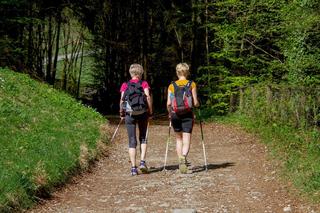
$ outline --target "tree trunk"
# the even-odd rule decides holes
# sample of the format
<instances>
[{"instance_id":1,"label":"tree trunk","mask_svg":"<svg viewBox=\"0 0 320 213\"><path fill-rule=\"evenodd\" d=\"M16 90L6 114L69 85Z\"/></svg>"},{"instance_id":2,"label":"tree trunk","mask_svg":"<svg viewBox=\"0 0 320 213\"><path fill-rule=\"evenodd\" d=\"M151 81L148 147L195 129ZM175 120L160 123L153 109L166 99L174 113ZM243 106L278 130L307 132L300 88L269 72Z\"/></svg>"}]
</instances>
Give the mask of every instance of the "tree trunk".
<instances>
[{"instance_id":1,"label":"tree trunk","mask_svg":"<svg viewBox=\"0 0 320 213\"><path fill-rule=\"evenodd\" d=\"M52 77L51 81L51 85L54 85L55 83L57 69L57 65L59 52L59 43L60 39L61 23L61 13L59 10L57 20L57 27L56 40L55 55L53 64Z\"/></svg>"},{"instance_id":2,"label":"tree trunk","mask_svg":"<svg viewBox=\"0 0 320 213\"><path fill-rule=\"evenodd\" d=\"M77 85L77 93L76 97L79 98L80 94L80 84L82 71L83 61L84 44L83 34L82 37L81 35L82 39L81 54L80 65L78 78Z\"/></svg>"},{"instance_id":3,"label":"tree trunk","mask_svg":"<svg viewBox=\"0 0 320 213\"><path fill-rule=\"evenodd\" d=\"M181 61L182 62L184 62L184 54L182 45L182 41L181 37L178 32L176 27L175 26L174 30L178 44L178 49Z\"/></svg>"},{"instance_id":4,"label":"tree trunk","mask_svg":"<svg viewBox=\"0 0 320 213\"><path fill-rule=\"evenodd\" d=\"M148 75L147 74L148 69L147 67L148 63L147 59L148 61L148 0L144 0L144 5L143 11L144 11L143 32L143 59L144 75L144 79L147 79Z\"/></svg>"},{"instance_id":5,"label":"tree trunk","mask_svg":"<svg viewBox=\"0 0 320 213\"><path fill-rule=\"evenodd\" d=\"M239 104L240 112L243 112L244 108L244 89L242 86L240 89L240 95Z\"/></svg>"},{"instance_id":6,"label":"tree trunk","mask_svg":"<svg viewBox=\"0 0 320 213\"><path fill-rule=\"evenodd\" d=\"M33 50L33 25L32 20L28 25L28 39L27 62L27 68L30 70L32 70L33 66ZM31 3L29 8L28 15L30 17L32 17L32 5Z\"/></svg>"},{"instance_id":7,"label":"tree trunk","mask_svg":"<svg viewBox=\"0 0 320 213\"><path fill-rule=\"evenodd\" d=\"M64 48L65 54L64 65L63 69L61 83L62 81L62 86L61 86L64 91L68 90L67 89L67 81L68 77L67 73L69 61L68 54L69 45L70 37L70 29L71 27L69 21L64 27L63 31L64 43Z\"/></svg>"},{"instance_id":8,"label":"tree trunk","mask_svg":"<svg viewBox=\"0 0 320 213\"><path fill-rule=\"evenodd\" d=\"M205 30L205 37L206 53L206 63L208 67L209 63L209 43L208 38L209 40L208 36L209 38L208 33L208 25L207 27L208 21L208 0L205 0L205 27L206 25Z\"/></svg>"},{"instance_id":9,"label":"tree trunk","mask_svg":"<svg viewBox=\"0 0 320 213\"><path fill-rule=\"evenodd\" d=\"M197 61L196 47L197 33L196 16L197 15L195 11L194 0L191 1L192 12L192 16L191 20L192 24L192 31L191 48L191 70L196 70L197 65L196 59Z\"/></svg>"},{"instance_id":10,"label":"tree trunk","mask_svg":"<svg viewBox=\"0 0 320 213\"><path fill-rule=\"evenodd\" d=\"M37 39L36 43L34 44L35 54L35 67L37 74L37 76L43 79L44 73L43 67L44 59L43 39L43 26L42 24L38 24L37 29L35 33L36 34L35 36Z\"/></svg>"},{"instance_id":11,"label":"tree trunk","mask_svg":"<svg viewBox=\"0 0 320 213\"><path fill-rule=\"evenodd\" d=\"M52 37L52 17L53 16L49 15L48 36L48 40L47 43L48 47L47 64L46 76L46 80L48 83L52 83L52 54L53 50Z\"/></svg>"},{"instance_id":12,"label":"tree trunk","mask_svg":"<svg viewBox=\"0 0 320 213\"><path fill-rule=\"evenodd\" d=\"M231 93L229 103L229 113L232 113L236 111L236 99L237 99L235 94L233 93Z\"/></svg>"}]
</instances>

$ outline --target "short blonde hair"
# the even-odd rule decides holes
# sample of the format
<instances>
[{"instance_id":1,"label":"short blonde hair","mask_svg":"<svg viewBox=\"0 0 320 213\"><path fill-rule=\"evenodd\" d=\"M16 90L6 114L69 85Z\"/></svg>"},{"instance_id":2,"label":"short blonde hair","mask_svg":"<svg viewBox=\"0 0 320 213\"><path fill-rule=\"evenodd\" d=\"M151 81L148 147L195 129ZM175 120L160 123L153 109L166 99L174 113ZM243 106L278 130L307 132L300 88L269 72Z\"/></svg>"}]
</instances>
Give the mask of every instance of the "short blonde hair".
<instances>
[{"instance_id":1,"label":"short blonde hair","mask_svg":"<svg viewBox=\"0 0 320 213\"><path fill-rule=\"evenodd\" d=\"M143 74L144 71L142 66L139 64L131 64L130 69L129 67L129 72L131 76L131 77L138 76L141 78Z\"/></svg>"},{"instance_id":2,"label":"short blonde hair","mask_svg":"<svg viewBox=\"0 0 320 213\"><path fill-rule=\"evenodd\" d=\"M189 68L188 64L184 63L179 63L176 67L176 72L177 76L181 76L188 77L190 74Z\"/></svg>"}]
</instances>

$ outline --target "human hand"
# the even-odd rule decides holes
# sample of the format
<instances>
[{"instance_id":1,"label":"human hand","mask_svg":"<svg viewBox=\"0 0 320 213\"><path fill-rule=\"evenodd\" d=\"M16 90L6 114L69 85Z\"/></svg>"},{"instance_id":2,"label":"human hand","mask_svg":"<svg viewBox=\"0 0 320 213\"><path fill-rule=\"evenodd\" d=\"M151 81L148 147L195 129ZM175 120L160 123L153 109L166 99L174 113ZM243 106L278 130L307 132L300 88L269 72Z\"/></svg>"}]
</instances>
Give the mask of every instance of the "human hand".
<instances>
[{"instance_id":1,"label":"human hand","mask_svg":"<svg viewBox=\"0 0 320 213\"><path fill-rule=\"evenodd\" d=\"M152 113L154 112L148 112L148 118L149 120L153 119L154 114Z\"/></svg>"},{"instance_id":2,"label":"human hand","mask_svg":"<svg viewBox=\"0 0 320 213\"><path fill-rule=\"evenodd\" d=\"M122 119L124 119L125 115L125 111L124 110L120 110L119 112L121 120Z\"/></svg>"}]
</instances>

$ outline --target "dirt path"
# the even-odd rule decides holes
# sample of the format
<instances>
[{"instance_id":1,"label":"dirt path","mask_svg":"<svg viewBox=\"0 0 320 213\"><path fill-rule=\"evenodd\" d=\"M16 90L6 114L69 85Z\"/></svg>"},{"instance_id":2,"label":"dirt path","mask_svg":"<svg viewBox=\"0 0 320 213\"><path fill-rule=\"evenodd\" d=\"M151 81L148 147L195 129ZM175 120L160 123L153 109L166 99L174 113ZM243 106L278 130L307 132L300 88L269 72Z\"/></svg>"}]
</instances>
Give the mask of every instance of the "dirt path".
<instances>
[{"instance_id":1,"label":"dirt path","mask_svg":"<svg viewBox=\"0 0 320 213\"><path fill-rule=\"evenodd\" d=\"M252 213L288 212L315 213L320 210L302 203L287 192L287 188L276 180L277 174L266 157L266 148L258 143L254 137L237 128L218 124L204 124L205 139L209 169L208 173L203 170L203 155L200 137L199 125L195 126L189 158L193 170L192 174L181 175L177 170L177 159L175 153L174 140L172 136L168 158L169 171L165 172L161 171L163 164L168 128L165 123L151 124L149 139L149 146L147 162L152 171L150 174L133 177L129 175L130 166L128 162L126 131L123 125L110 152L109 156L98 162L91 172L76 178L73 182L54 194L52 199L39 206L30 212L171 212L176 209L193 209L197 212L215 212L219 213L236 212Z\"/></svg>"}]
</instances>

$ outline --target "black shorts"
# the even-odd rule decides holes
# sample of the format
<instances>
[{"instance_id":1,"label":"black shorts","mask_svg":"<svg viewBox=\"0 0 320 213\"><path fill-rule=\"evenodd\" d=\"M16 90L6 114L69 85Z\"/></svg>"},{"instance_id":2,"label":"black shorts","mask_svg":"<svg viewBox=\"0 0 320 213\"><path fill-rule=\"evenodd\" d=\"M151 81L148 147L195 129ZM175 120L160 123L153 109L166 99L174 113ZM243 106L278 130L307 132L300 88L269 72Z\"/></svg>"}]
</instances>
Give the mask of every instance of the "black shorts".
<instances>
[{"instance_id":1,"label":"black shorts","mask_svg":"<svg viewBox=\"0 0 320 213\"><path fill-rule=\"evenodd\" d=\"M136 148L137 144L136 131L136 125L138 125L139 131L139 138L140 144L145 144L147 143L146 139L146 135L148 123L148 117L147 113L143 113L145 114L137 115L133 115L131 116L127 114L125 117L125 122L127 129L129 141L129 148Z\"/></svg>"},{"instance_id":2,"label":"black shorts","mask_svg":"<svg viewBox=\"0 0 320 213\"><path fill-rule=\"evenodd\" d=\"M183 115L177 115L176 113L172 113L171 116L171 120L172 126L175 132L179 132L192 133L193 125L194 121L194 117L193 112L188 113Z\"/></svg>"}]
</instances>

